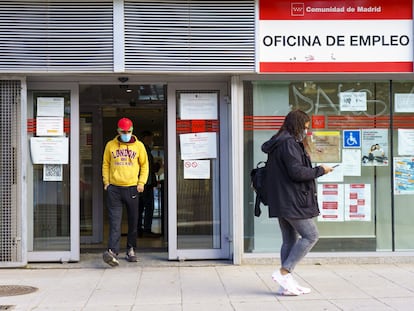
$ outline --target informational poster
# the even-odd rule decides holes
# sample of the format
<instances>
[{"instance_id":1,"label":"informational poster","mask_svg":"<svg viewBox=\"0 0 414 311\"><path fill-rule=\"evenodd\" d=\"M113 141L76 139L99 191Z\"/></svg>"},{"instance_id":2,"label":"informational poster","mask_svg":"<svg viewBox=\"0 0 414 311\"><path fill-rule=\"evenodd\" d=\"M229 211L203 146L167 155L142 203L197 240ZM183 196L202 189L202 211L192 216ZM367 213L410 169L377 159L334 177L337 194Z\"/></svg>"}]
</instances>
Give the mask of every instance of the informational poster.
<instances>
[{"instance_id":1,"label":"informational poster","mask_svg":"<svg viewBox=\"0 0 414 311\"><path fill-rule=\"evenodd\" d=\"M201 159L216 158L217 154L216 133L212 132L206 132L202 133L198 133L180 134L181 159L184 160Z\"/></svg>"},{"instance_id":2,"label":"informational poster","mask_svg":"<svg viewBox=\"0 0 414 311\"><path fill-rule=\"evenodd\" d=\"M359 149L343 149L342 152L342 162L341 164L344 177L345 176L361 176L361 165L359 165L361 157L361 150Z\"/></svg>"},{"instance_id":3,"label":"informational poster","mask_svg":"<svg viewBox=\"0 0 414 311\"><path fill-rule=\"evenodd\" d=\"M394 193L397 195L409 195L414 194L414 157L394 157Z\"/></svg>"},{"instance_id":4,"label":"informational poster","mask_svg":"<svg viewBox=\"0 0 414 311\"><path fill-rule=\"evenodd\" d=\"M344 193L345 199L345 221L371 221L371 189L370 184L345 184L345 189Z\"/></svg>"},{"instance_id":5,"label":"informational poster","mask_svg":"<svg viewBox=\"0 0 414 311\"><path fill-rule=\"evenodd\" d=\"M341 182L344 180L343 167L341 164L342 163L323 163L326 165L334 168L333 171L319 177L318 178L318 182Z\"/></svg>"},{"instance_id":6,"label":"informational poster","mask_svg":"<svg viewBox=\"0 0 414 311\"><path fill-rule=\"evenodd\" d=\"M179 108L180 109L179 114L181 120L217 120L218 116L218 93L213 92L211 93L181 93L179 103L180 103Z\"/></svg>"},{"instance_id":7,"label":"informational poster","mask_svg":"<svg viewBox=\"0 0 414 311\"><path fill-rule=\"evenodd\" d=\"M325 1L315 0L303 1L273 0L260 0L257 25L258 71L262 73L277 72L299 72L303 73L314 72L413 72L413 37L412 0L365 0Z\"/></svg>"},{"instance_id":8,"label":"informational poster","mask_svg":"<svg viewBox=\"0 0 414 311\"><path fill-rule=\"evenodd\" d=\"M388 138L388 129L362 129L362 156L361 160L362 162L362 166L388 166L388 145L389 147Z\"/></svg>"},{"instance_id":9,"label":"informational poster","mask_svg":"<svg viewBox=\"0 0 414 311\"><path fill-rule=\"evenodd\" d=\"M404 113L410 113L414 112L414 94L410 93L396 93L394 97L395 112Z\"/></svg>"},{"instance_id":10,"label":"informational poster","mask_svg":"<svg viewBox=\"0 0 414 311\"><path fill-rule=\"evenodd\" d=\"M336 163L341 161L340 156L341 145L340 136L340 131L313 131L310 137L307 138L309 143L309 151L311 158L312 162L336 162Z\"/></svg>"},{"instance_id":11,"label":"informational poster","mask_svg":"<svg viewBox=\"0 0 414 311\"><path fill-rule=\"evenodd\" d=\"M68 164L69 154L69 139L66 137L30 137L30 146L32 162L34 164Z\"/></svg>"},{"instance_id":12,"label":"informational poster","mask_svg":"<svg viewBox=\"0 0 414 311\"><path fill-rule=\"evenodd\" d=\"M39 136L64 136L64 122L63 117L37 117L36 120L36 135Z\"/></svg>"},{"instance_id":13,"label":"informational poster","mask_svg":"<svg viewBox=\"0 0 414 311\"><path fill-rule=\"evenodd\" d=\"M367 93L365 92L340 92L339 94L340 106L340 111L366 111L367 109Z\"/></svg>"},{"instance_id":14,"label":"informational poster","mask_svg":"<svg viewBox=\"0 0 414 311\"><path fill-rule=\"evenodd\" d=\"M52 116L57 117L63 117L64 115L64 98L62 97L38 97L37 100L37 117L47 116L52 117Z\"/></svg>"},{"instance_id":15,"label":"informational poster","mask_svg":"<svg viewBox=\"0 0 414 311\"><path fill-rule=\"evenodd\" d=\"M399 156L406 155L414 155L414 130L412 129L398 129L398 154Z\"/></svg>"},{"instance_id":16,"label":"informational poster","mask_svg":"<svg viewBox=\"0 0 414 311\"><path fill-rule=\"evenodd\" d=\"M318 184L318 199L320 210L320 214L318 217L318 221L344 221L344 203L343 199L344 195L343 190L343 184Z\"/></svg>"},{"instance_id":17,"label":"informational poster","mask_svg":"<svg viewBox=\"0 0 414 311\"><path fill-rule=\"evenodd\" d=\"M184 179L210 179L210 160L185 160L183 161L184 169Z\"/></svg>"}]
</instances>

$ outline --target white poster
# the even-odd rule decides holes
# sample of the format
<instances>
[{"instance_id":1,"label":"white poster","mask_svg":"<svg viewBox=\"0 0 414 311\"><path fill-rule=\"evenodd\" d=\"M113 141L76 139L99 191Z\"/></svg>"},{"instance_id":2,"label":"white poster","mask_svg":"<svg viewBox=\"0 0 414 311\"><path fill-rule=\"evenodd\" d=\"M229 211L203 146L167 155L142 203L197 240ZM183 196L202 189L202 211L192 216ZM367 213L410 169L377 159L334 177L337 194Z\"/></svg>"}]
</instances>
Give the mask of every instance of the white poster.
<instances>
[{"instance_id":1,"label":"white poster","mask_svg":"<svg viewBox=\"0 0 414 311\"><path fill-rule=\"evenodd\" d=\"M327 174L321 176L316 180L319 182L342 182L344 178L343 169L343 165L342 167L341 163L323 163L323 164L334 168L335 169L331 172Z\"/></svg>"},{"instance_id":2,"label":"white poster","mask_svg":"<svg viewBox=\"0 0 414 311\"><path fill-rule=\"evenodd\" d=\"M414 155L414 130L412 129L398 129L398 155L402 156L403 155Z\"/></svg>"},{"instance_id":3,"label":"white poster","mask_svg":"<svg viewBox=\"0 0 414 311\"><path fill-rule=\"evenodd\" d=\"M30 146L32 162L34 164L68 164L69 154L69 141L67 137L30 137Z\"/></svg>"},{"instance_id":4,"label":"white poster","mask_svg":"<svg viewBox=\"0 0 414 311\"><path fill-rule=\"evenodd\" d=\"M183 160L184 170L184 179L210 179L210 160L185 160L184 162Z\"/></svg>"},{"instance_id":5,"label":"white poster","mask_svg":"<svg viewBox=\"0 0 414 311\"><path fill-rule=\"evenodd\" d=\"M362 166L388 166L388 144L388 129L362 129Z\"/></svg>"},{"instance_id":6,"label":"white poster","mask_svg":"<svg viewBox=\"0 0 414 311\"><path fill-rule=\"evenodd\" d=\"M367 109L367 96L366 92L341 92L339 93L340 105L340 111L366 111Z\"/></svg>"},{"instance_id":7,"label":"white poster","mask_svg":"<svg viewBox=\"0 0 414 311\"><path fill-rule=\"evenodd\" d=\"M371 193L370 184L345 184L345 221L371 221Z\"/></svg>"},{"instance_id":8,"label":"white poster","mask_svg":"<svg viewBox=\"0 0 414 311\"><path fill-rule=\"evenodd\" d=\"M182 160L201 159L216 158L217 154L216 133L210 132L205 132L203 133L198 133L180 134L180 138L181 158Z\"/></svg>"},{"instance_id":9,"label":"white poster","mask_svg":"<svg viewBox=\"0 0 414 311\"><path fill-rule=\"evenodd\" d=\"M37 116L52 116L63 117L64 115L64 98L62 97L38 97L37 100Z\"/></svg>"},{"instance_id":10,"label":"white poster","mask_svg":"<svg viewBox=\"0 0 414 311\"><path fill-rule=\"evenodd\" d=\"M179 105L180 113L180 120L217 120L218 116L218 95L215 91L214 93L180 93L180 107Z\"/></svg>"},{"instance_id":11,"label":"white poster","mask_svg":"<svg viewBox=\"0 0 414 311\"><path fill-rule=\"evenodd\" d=\"M361 176L361 167L360 163L361 155L361 150L359 149L343 149L342 152L342 164L341 164L344 176Z\"/></svg>"},{"instance_id":12,"label":"white poster","mask_svg":"<svg viewBox=\"0 0 414 311\"><path fill-rule=\"evenodd\" d=\"M63 117L37 117L36 120L36 135L39 136L64 136L64 121Z\"/></svg>"},{"instance_id":13,"label":"white poster","mask_svg":"<svg viewBox=\"0 0 414 311\"><path fill-rule=\"evenodd\" d=\"M414 94L410 93L407 94L403 93L396 93L394 97L395 99L395 104L394 102L395 108L395 112L405 113L409 113L414 112Z\"/></svg>"},{"instance_id":14,"label":"white poster","mask_svg":"<svg viewBox=\"0 0 414 311\"><path fill-rule=\"evenodd\" d=\"M331 221L344 221L344 212L343 189L343 184L318 184L318 201L321 213L318 217L318 221L324 221L322 222Z\"/></svg>"}]
</instances>

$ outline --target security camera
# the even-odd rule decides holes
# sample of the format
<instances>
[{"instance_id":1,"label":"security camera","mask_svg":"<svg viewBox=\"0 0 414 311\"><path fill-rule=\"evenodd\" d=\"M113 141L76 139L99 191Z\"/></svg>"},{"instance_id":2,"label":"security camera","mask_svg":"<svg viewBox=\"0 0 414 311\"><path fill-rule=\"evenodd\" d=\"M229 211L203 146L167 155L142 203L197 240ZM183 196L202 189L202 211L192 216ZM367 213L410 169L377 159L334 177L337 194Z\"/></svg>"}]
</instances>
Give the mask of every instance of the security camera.
<instances>
[{"instance_id":1,"label":"security camera","mask_svg":"<svg viewBox=\"0 0 414 311\"><path fill-rule=\"evenodd\" d=\"M119 77L118 80L122 83L124 83L128 81L130 79L127 77Z\"/></svg>"}]
</instances>

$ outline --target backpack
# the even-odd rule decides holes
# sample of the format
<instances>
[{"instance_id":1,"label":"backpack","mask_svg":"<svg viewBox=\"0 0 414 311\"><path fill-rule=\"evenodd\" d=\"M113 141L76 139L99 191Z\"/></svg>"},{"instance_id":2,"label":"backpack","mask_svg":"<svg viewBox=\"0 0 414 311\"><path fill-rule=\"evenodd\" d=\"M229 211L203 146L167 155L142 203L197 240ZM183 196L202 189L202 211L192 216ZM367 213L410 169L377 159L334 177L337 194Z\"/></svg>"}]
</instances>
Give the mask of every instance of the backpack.
<instances>
[{"instance_id":1,"label":"backpack","mask_svg":"<svg viewBox=\"0 0 414 311\"><path fill-rule=\"evenodd\" d=\"M250 173L251 186L254 190L256 194L254 214L258 218L261 214L261 210L260 205L261 203L266 206L268 204L267 200L266 179L266 173L267 169L265 161L261 161L257 163L256 168L253 168Z\"/></svg>"}]
</instances>

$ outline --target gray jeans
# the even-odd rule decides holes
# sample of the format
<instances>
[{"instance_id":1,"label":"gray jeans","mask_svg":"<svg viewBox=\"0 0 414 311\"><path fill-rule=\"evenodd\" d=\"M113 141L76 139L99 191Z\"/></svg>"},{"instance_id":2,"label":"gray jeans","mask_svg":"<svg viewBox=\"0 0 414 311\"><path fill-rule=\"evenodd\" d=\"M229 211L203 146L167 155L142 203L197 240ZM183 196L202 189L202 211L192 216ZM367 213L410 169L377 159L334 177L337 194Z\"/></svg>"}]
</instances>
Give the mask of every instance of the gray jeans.
<instances>
[{"instance_id":1,"label":"gray jeans","mask_svg":"<svg viewBox=\"0 0 414 311\"><path fill-rule=\"evenodd\" d=\"M281 255L281 267L292 273L295 267L305 255L309 252L319 239L319 234L315 223L312 218L306 219L294 219L280 217L278 218L282 236L282 243L280 255Z\"/></svg>"}]
</instances>

